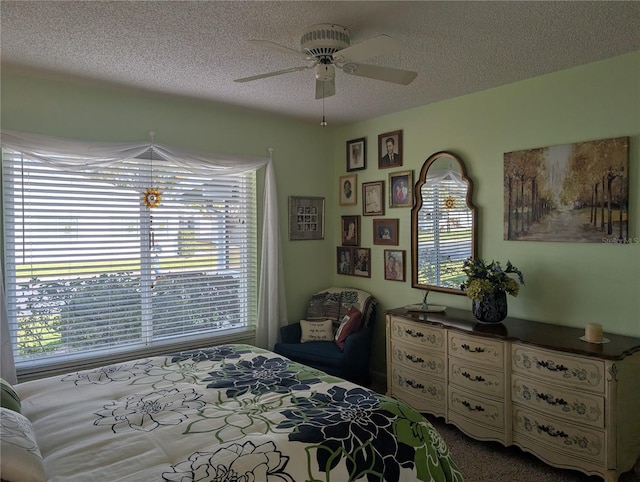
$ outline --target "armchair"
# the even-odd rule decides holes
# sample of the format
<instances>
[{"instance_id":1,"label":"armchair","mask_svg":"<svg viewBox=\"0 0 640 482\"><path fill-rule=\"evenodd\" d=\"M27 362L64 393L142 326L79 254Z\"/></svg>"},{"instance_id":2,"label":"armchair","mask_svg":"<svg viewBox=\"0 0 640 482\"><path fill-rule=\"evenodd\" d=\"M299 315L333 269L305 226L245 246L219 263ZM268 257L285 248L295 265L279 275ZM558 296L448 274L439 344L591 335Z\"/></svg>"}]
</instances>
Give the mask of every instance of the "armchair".
<instances>
[{"instance_id":1,"label":"armchair","mask_svg":"<svg viewBox=\"0 0 640 482\"><path fill-rule=\"evenodd\" d=\"M365 291L347 288L330 288L312 295L307 312L307 319L331 319L336 327L353 306L363 314L360 329L348 335L344 341L344 349L340 348L334 339L322 341L311 341L301 342L302 334L301 322L296 322L280 328L280 341L273 347L275 352L292 360L362 385L370 384L369 365L377 300Z\"/></svg>"}]
</instances>

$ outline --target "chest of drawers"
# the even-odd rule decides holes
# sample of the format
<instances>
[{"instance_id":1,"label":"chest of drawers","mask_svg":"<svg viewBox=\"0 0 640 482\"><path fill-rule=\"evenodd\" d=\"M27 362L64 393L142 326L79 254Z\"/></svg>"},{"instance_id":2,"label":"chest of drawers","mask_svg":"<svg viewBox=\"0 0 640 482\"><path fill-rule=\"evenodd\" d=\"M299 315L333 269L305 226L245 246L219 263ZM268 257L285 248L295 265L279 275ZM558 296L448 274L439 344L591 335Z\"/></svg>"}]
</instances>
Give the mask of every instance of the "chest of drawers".
<instances>
[{"instance_id":1,"label":"chest of drawers","mask_svg":"<svg viewBox=\"0 0 640 482\"><path fill-rule=\"evenodd\" d=\"M449 309L443 314L425 314L396 309L386 312L388 394L407 402L420 411L443 417L474 439L498 441L505 445L516 445L554 466L579 470L587 474L600 475L607 482L616 482L620 474L632 468L640 453L640 339L608 334L609 344L588 344L579 339L583 332L579 329L508 318L500 325L480 325L464 310Z\"/></svg>"}]
</instances>

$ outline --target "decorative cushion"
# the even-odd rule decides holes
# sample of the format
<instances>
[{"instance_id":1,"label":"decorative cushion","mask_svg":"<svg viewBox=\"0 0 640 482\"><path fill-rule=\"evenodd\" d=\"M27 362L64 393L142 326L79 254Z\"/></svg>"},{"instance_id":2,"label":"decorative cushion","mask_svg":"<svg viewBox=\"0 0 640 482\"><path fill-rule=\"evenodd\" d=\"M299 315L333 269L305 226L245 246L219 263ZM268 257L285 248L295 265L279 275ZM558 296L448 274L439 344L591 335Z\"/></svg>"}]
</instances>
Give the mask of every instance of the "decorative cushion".
<instances>
[{"instance_id":1,"label":"decorative cushion","mask_svg":"<svg viewBox=\"0 0 640 482\"><path fill-rule=\"evenodd\" d=\"M21 404L20 399L18 395L14 389L11 384L4 380L5 379L0 378L0 406L12 410L16 412L21 413Z\"/></svg>"},{"instance_id":2,"label":"decorative cushion","mask_svg":"<svg viewBox=\"0 0 640 482\"><path fill-rule=\"evenodd\" d=\"M0 406L0 449L2 456L0 463L0 471L3 480L9 481L32 482L45 481L45 473L41 454L37 444L33 427L28 419L21 414Z\"/></svg>"},{"instance_id":3,"label":"decorative cushion","mask_svg":"<svg viewBox=\"0 0 640 482\"><path fill-rule=\"evenodd\" d=\"M354 288L341 288L331 287L322 291L322 294L326 296L324 303L324 317L332 319L338 325L344 316L352 306L355 306L363 313L362 322L367 327L374 315L377 302L375 298L365 291Z\"/></svg>"},{"instance_id":4,"label":"decorative cushion","mask_svg":"<svg viewBox=\"0 0 640 482\"><path fill-rule=\"evenodd\" d=\"M324 303L327 296L327 292L313 295L309 303L307 311L307 319L328 318L324 316Z\"/></svg>"},{"instance_id":5,"label":"decorative cushion","mask_svg":"<svg viewBox=\"0 0 640 482\"><path fill-rule=\"evenodd\" d=\"M362 314L357 308L351 308L345 316L344 316L335 336L335 342L340 349L344 349L345 341L348 336L360 329L362 322Z\"/></svg>"},{"instance_id":6,"label":"decorative cushion","mask_svg":"<svg viewBox=\"0 0 640 482\"><path fill-rule=\"evenodd\" d=\"M332 320L328 319L323 320L300 320L301 332L301 343L312 341L330 341L334 339L333 325Z\"/></svg>"}]
</instances>

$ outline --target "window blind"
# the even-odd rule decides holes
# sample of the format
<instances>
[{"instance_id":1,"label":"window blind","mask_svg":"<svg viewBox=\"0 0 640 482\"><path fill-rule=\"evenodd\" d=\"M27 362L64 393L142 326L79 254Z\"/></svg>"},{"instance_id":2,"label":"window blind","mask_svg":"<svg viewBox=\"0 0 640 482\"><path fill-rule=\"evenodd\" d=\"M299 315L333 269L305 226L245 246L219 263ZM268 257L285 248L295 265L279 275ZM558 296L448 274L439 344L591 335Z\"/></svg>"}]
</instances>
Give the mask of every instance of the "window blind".
<instances>
[{"instance_id":1,"label":"window blind","mask_svg":"<svg viewBox=\"0 0 640 482\"><path fill-rule=\"evenodd\" d=\"M418 220L418 233L424 233L419 241L419 250L418 283L423 284L436 285L448 288L459 289L466 277L462 271L463 262L472 255L472 249L470 233L472 229L472 212L466 205L467 185L459 177L451 173L436 182L426 180L422 193L423 206L419 213Z\"/></svg>"},{"instance_id":2,"label":"window blind","mask_svg":"<svg viewBox=\"0 0 640 482\"><path fill-rule=\"evenodd\" d=\"M86 358L110 356L126 351L157 345L167 346L218 334L223 336L252 329L256 318L257 236L255 172L207 177L190 172L187 166L151 159L133 159L89 171L27 157L18 152L3 151L3 222L6 295L17 369ZM160 205L151 209L143 202L146 189L157 189L161 197Z\"/></svg>"}]
</instances>

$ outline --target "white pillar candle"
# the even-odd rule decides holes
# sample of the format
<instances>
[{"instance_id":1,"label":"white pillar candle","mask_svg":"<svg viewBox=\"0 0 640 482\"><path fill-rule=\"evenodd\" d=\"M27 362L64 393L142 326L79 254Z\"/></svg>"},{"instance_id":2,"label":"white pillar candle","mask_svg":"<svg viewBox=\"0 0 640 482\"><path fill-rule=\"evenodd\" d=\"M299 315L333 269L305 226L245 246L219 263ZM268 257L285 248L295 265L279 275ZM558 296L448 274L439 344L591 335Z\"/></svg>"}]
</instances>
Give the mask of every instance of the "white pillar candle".
<instances>
[{"instance_id":1,"label":"white pillar candle","mask_svg":"<svg viewBox=\"0 0 640 482\"><path fill-rule=\"evenodd\" d=\"M603 339L603 329L601 324L597 323L587 323L585 330L585 337L586 341L591 342L601 342Z\"/></svg>"}]
</instances>

